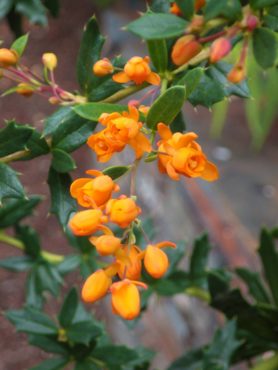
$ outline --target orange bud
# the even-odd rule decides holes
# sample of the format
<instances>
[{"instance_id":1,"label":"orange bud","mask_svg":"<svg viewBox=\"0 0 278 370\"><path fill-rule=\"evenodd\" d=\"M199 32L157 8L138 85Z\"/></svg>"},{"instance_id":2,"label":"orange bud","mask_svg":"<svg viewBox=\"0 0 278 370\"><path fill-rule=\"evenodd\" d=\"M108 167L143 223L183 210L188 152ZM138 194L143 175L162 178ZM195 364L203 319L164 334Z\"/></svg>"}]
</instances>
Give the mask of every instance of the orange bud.
<instances>
[{"instance_id":1,"label":"orange bud","mask_svg":"<svg viewBox=\"0 0 278 370\"><path fill-rule=\"evenodd\" d=\"M165 252L164 252L160 249L157 247L152 245L148 245L145 252L144 261L144 265L147 271L152 277L157 279L162 277L166 272L168 268L169 264L168 258Z\"/></svg>"},{"instance_id":2,"label":"orange bud","mask_svg":"<svg viewBox=\"0 0 278 370\"><path fill-rule=\"evenodd\" d=\"M115 223L122 228L124 228L128 227L130 223L134 221L139 214L141 213L141 209L138 207L133 199L125 197L121 197L120 199L111 199L107 204L106 208L106 212L110 217L110 221L114 223Z\"/></svg>"},{"instance_id":3,"label":"orange bud","mask_svg":"<svg viewBox=\"0 0 278 370\"><path fill-rule=\"evenodd\" d=\"M78 212L71 218L69 222L69 226L72 231L74 235L83 236L92 234L96 231L101 228L103 222L107 222L107 217L102 214L101 210L97 209L92 209L94 210L87 210L79 212Z\"/></svg>"},{"instance_id":4,"label":"orange bud","mask_svg":"<svg viewBox=\"0 0 278 370\"><path fill-rule=\"evenodd\" d=\"M101 77L113 73L114 69L112 64L111 63L108 58L104 58L100 60L99 60L94 64L93 69L93 73L97 76Z\"/></svg>"},{"instance_id":5,"label":"orange bud","mask_svg":"<svg viewBox=\"0 0 278 370\"><path fill-rule=\"evenodd\" d=\"M57 97L53 96L48 99L48 100L50 104L56 105L60 103L60 101Z\"/></svg>"},{"instance_id":6,"label":"orange bud","mask_svg":"<svg viewBox=\"0 0 278 370\"><path fill-rule=\"evenodd\" d=\"M45 67L51 71L53 71L57 66L57 56L53 53L44 53L42 57L42 61Z\"/></svg>"},{"instance_id":7,"label":"orange bud","mask_svg":"<svg viewBox=\"0 0 278 370\"><path fill-rule=\"evenodd\" d=\"M140 297L138 289L134 283L127 279L119 282L114 283L111 285L112 301L111 301L114 312L116 314L127 320L131 320L135 318L139 315L140 311Z\"/></svg>"},{"instance_id":8,"label":"orange bud","mask_svg":"<svg viewBox=\"0 0 278 370\"><path fill-rule=\"evenodd\" d=\"M174 64L179 66L184 64L186 63L194 57L201 51L202 47L202 45L198 42L196 40L195 36L191 35L187 35L178 39L174 45L172 51L171 57Z\"/></svg>"},{"instance_id":9,"label":"orange bud","mask_svg":"<svg viewBox=\"0 0 278 370\"><path fill-rule=\"evenodd\" d=\"M150 109L150 106L140 105L138 109L138 110L146 116L147 116L148 113Z\"/></svg>"},{"instance_id":10,"label":"orange bud","mask_svg":"<svg viewBox=\"0 0 278 370\"><path fill-rule=\"evenodd\" d=\"M31 86L25 83L20 83L17 87L16 92L21 95L27 97L28 97L32 96L34 91Z\"/></svg>"},{"instance_id":11,"label":"orange bud","mask_svg":"<svg viewBox=\"0 0 278 370\"><path fill-rule=\"evenodd\" d=\"M239 65L235 65L230 71L227 76L228 81L235 84L240 83L243 79L244 81L245 75L245 70L243 66Z\"/></svg>"},{"instance_id":12,"label":"orange bud","mask_svg":"<svg viewBox=\"0 0 278 370\"><path fill-rule=\"evenodd\" d=\"M116 237L113 235L103 235L99 237L91 237L89 240L95 247L99 254L103 256L111 255L115 253L121 246L121 239Z\"/></svg>"},{"instance_id":13,"label":"orange bud","mask_svg":"<svg viewBox=\"0 0 278 370\"><path fill-rule=\"evenodd\" d=\"M2 68L6 68L12 66L16 64L19 58L17 52L14 50L7 49L5 48L1 48L0 51L0 67Z\"/></svg>"},{"instance_id":14,"label":"orange bud","mask_svg":"<svg viewBox=\"0 0 278 370\"><path fill-rule=\"evenodd\" d=\"M170 13L174 14L178 16L181 16L182 14L181 10L178 5L174 2L171 6L170 9Z\"/></svg>"},{"instance_id":15,"label":"orange bud","mask_svg":"<svg viewBox=\"0 0 278 370\"><path fill-rule=\"evenodd\" d=\"M210 62L212 63L216 63L227 55L228 55L231 50L232 46L230 40L224 37L221 37L217 39L212 43L210 53Z\"/></svg>"},{"instance_id":16,"label":"orange bud","mask_svg":"<svg viewBox=\"0 0 278 370\"><path fill-rule=\"evenodd\" d=\"M104 296L105 296L109 288L112 283L112 281L111 277L107 276L107 275L104 270L101 269L96 271L88 277L83 286L81 294L82 298L85 302L89 302L92 303L98 300Z\"/></svg>"}]
</instances>

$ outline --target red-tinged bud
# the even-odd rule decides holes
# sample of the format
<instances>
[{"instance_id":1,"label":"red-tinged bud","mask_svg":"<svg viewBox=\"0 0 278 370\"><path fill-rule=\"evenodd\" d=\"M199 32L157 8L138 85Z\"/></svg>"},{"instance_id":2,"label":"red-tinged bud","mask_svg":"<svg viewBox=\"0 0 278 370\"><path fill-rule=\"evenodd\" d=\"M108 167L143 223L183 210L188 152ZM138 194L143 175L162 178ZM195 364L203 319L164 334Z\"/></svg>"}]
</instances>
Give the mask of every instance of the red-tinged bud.
<instances>
[{"instance_id":1,"label":"red-tinged bud","mask_svg":"<svg viewBox=\"0 0 278 370\"><path fill-rule=\"evenodd\" d=\"M259 20L256 16L251 14L247 17L246 24L248 31L252 32L255 28L257 28L259 24Z\"/></svg>"},{"instance_id":2,"label":"red-tinged bud","mask_svg":"<svg viewBox=\"0 0 278 370\"><path fill-rule=\"evenodd\" d=\"M197 41L196 40L195 36L191 35L187 35L178 39L174 45L173 48L171 56L174 64L179 66L184 64L186 63L194 57L201 51L202 47L202 45Z\"/></svg>"},{"instance_id":3,"label":"red-tinged bud","mask_svg":"<svg viewBox=\"0 0 278 370\"><path fill-rule=\"evenodd\" d=\"M57 60L57 56L53 53L44 53L42 57L42 61L45 67L51 71L53 71L57 66L58 61Z\"/></svg>"},{"instance_id":4,"label":"red-tinged bud","mask_svg":"<svg viewBox=\"0 0 278 370\"><path fill-rule=\"evenodd\" d=\"M211 46L210 57L210 62L212 63L216 63L227 55L228 55L231 50L232 46L230 40L224 37L220 37L220 38L214 41Z\"/></svg>"},{"instance_id":5,"label":"red-tinged bud","mask_svg":"<svg viewBox=\"0 0 278 370\"><path fill-rule=\"evenodd\" d=\"M0 51L0 67L2 68L6 68L12 66L16 64L19 58L18 57L18 53L17 55L16 51L4 48L1 48Z\"/></svg>"},{"instance_id":6,"label":"red-tinged bud","mask_svg":"<svg viewBox=\"0 0 278 370\"><path fill-rule=\"evenodd\" d=\"M206 1L204 0L195 0L195 11L199 11L206 3Z\"/></svg>"},{"instance_id":7,"label":"red-tinged bud","mask_svg":"<svg viewBox=\"0 0 278 370\"><path fill-rule=\"evenodd\" d=\"M243 79L244 81L245 75L245 70L243 66L239 65L235 65L230 71L227 76L228 81L235 84L240 83Z\"/></svg>"},{"instance_id":8,"label":"red-tinged bud","mask_svg":"<svg viewBox=\"0 0 278 370\"><path fill-rule=\"evenodd\" d=\"M25 83L20 83L17 87L16 92L21 95L25 97L29 97L32 96L34 91L32 87L29 87L31 86Z\"/></svg>"},{"instance_id":9,"label":"red-tinged bud","mask_svg":"<svg viewBox=\"0 0 278 370\"><path fill-rule=\"evenodd\" d=\"M114 69L113 66L109 60L110 59L104 58L100 60L99 60L94 64L93 69L93 73L97 76L101 77L113 73Z\"/></svg>"},{"instance_id":10,"label":"red-tinged bud","mask_svg":"<svg viewBox=\"0 0 278 370\"><path fill-rule=\"evenodd\" d=\"M60 102L60 101L57 97L53 96L48 99L48 100L50 104L54 105L58 105Z\"/></svg>"}]
</instances>

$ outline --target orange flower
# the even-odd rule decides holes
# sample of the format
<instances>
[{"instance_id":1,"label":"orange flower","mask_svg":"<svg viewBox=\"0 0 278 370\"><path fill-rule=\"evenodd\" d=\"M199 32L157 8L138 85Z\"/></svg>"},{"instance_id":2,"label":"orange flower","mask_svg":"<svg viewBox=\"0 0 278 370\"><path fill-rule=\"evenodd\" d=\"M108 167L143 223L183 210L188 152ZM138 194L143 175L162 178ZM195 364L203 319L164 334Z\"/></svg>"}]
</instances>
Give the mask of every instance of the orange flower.
<instances>
[{"instance_id":1,"label":"orange flower","mask_svg":"<svg viewBox=\"0 0 278 370\"><path fill-rule=\"evenodd\" d=\"M191 35L187 35L178 39L174 45L172 51L171 57L174 64L179 66L184 64L186 63L198 54L199 54L202 49L202 45L196 40L195 36Z\"/></svg>"},{"instance_id":2,"label":"orange flower","mask_svg":"<svg viewBox=\"0 0 278 370\"><path fill-rule=\"evenodd\" d=\"M72 231L74 235L83 236L90 235L92 234L103 227L102 223L107 222L107 217L103 215L102 211L98 209L94 209L92 210L87 210L79 212L78 212L71 218L69 222L69 226Z\"/></svg>"},{"instance_id":3,"label":"orange flower","mask_svg":"<svg viewBox=\"0 0 278 370\"><path fill-rule=\"evenodd\" d=\"M154 85L160 85L160 78L158 74L154 72L152 72L149 66L150 59L147 56L143 58L136 56L130 59L126 64L123 71L116 74L112 77L115 82L121 83L125 83L131 81L135 82L136 85L141 84L146 81L147 82Z\"/></svg>"},{"instance_id":4,"label":"orange flower","mask_svg":"<svg viewBox=\"0 0 278 370\"><path fill-rule=\"evenodd\" d=\"M232 46L230 40L224 37L221 37L217 39L212 43L210 53L210 62L212 63L216 63L227 55L228 55L231 50Z\"/></svg>"},{"instance_id":5,"label":"orange flower","mask_svg":"<svg viewBox=\"0 0 278 370\"><path fill-rule=\"evenodd\" d=\"M18 53L17 55L16 51L4 48L1 48L0 51L0 67L2 68L6 68L12 66L16 64L19 58L18 57Z\"/></svg>"},{"instance_id":6,"label":"orange flower","mask_svg":"<svg viewBox=\"0 0 278 370\"><path fill-rule=\"evenodd\" d=\"M106 212L109 216L111 222L115 223L122 228L124 228L128 227L130 223L134 221L141 212L141 209L136 205L135 201L131 198L127 198L127 197L123 195L118 199L112 199L108 201L106 208Z\"/></svg>"},{"instance_id":7,"label":"orange flower","mask_svg":"<svg viewBox=\"0 0 278 370\"><path fill-rule=\"evenodd\" d=\"M168 255L159 248L168 247L166 246L175 248L177 246L173 243L168 241L164 241L155 245L148 245L145 251L144 252L144 265L147 271L152 277L157 279L162 277L166 272L168 268L169 264Z\"/></svg>"},{"instance_id":8,"label":"orange flower","mask_svg":"<svg viewBox=\"0 0 278 370\"><path fill-rule=\"evenodd\" d=\"M111 300L112 306L114 313L118 315L127 320L131 320L135 318L139 315L140 311L140 295L137 286L140 286L146 288L146 285L143 283L126 279L125 280L118 282L112 284L110 289L112 294L111 293L112 298Z\"/></svg>"},{"instance_id":9,"label":"orange flower","mask_svg":"<svg viewBox=\"0 0 278 370\"><path fill-rule=\"evenodd\" d=\"M177 133L172 134L171 130L163 123L158 123L158 132L162 139L158 144L158 156L159 160L158 165L161 172L166 173L174 180L179 180L181 175L188 177L199 177L208 181L215 181L218 177L218 171L215 165L208 161L199 144L195 140L198 136L194 133L190 132L185 134Z\"/></svg>"},{"instance_id":10,"label":"orange flower","mask_svg":"<svg viewBox=\"0 0 278 370\"><path fill-rule=\"evenodd\" d=\"M243 80L245 79L245 67L239 64L237 65L235 65L230 71L227 76L228 81L235 84L239 83Z\"/></svg>"},{"instance_id":11,"label":"orange flower","mask_svg":"<svg viewBox=\"0 0 278 370\"><path fill-rule=\"evenodd\" d=\"M18 85L16 91L19 94L25 97L29 97L33 95L34 91L34 89L29 85L25 83L21 83L19 84Z\"/></svg>"},{"instance_id":12,"label":"orange flower","mask_svg":"<svg viewBox=\"0 0 278 370\"><path fill-rule=\"evenodd\" d=\"M93 170L89 170L85 172L97 177L95 179L85 178L80 178L74 181L71 185L70 190L71 196L77 200L78 204L84 207L91 207L95 208L103 206L111 197L113 191L119 191L119 186L113 182L110 176L104 175L98 171Z\"/></svg>"},{"instance_id":13,"label":"orange flower","mask_svg":"<svg viewBox=\"0 0 278 370\"><path fill-rule=\"evenodd\" d=\"M102 59L97 61L93 66L93 73L97 76L101 77L113 73L114 69L112 64L111 63L108 58L104 58Z\"/></svg>"},{"instance_id":14,"label":"orange flower","mask_svg":"<svg viewBox=\"0 0 278 370\"><path fill-rule=\"evenodd\" d=\"M142 257L140 256L141 250L135 245L132 245L129 249L128 245L123 248L118 250L116 254L116 259L119 265L119 267L118 274L121 279L127 278L133 280L139 280L141 275L142 263L141 261Z\"/></svg>"},{"instance_id":15,"label":"orange flower","mask_svg":"<svg viewBox=\"0 0 278 370\"><path fill-rule=\"evenodd\" d=\"M139 111L133 106L129 104L129 112L125 112L121 113L115 112L111 114L102 114L99 120L102 125L106 127L104 130L96 134L90 136L87 142L90 147L96 152L99 161L104 162L108 161L114 153L122 151L126 145L130 145L135 152L136 158L140 158L146 152L150 152L152 148L149 140L143 133L139 132L143 125L139 120Z\"/></svg>"},{"instance_id":16,"label":"orange flower","mask_svg":"<svg viewBox=\"0 0 278 370\"><path fill-rule=\"evenodd\" d=\"M95 247L98 252L101 256L106 256L114 254L121 246L121 239L116 237L112 234L113 235L103 235L98 237L92 236L89 240Z\"/></svg>"},{"instance_id":17,"label":"orange flower","mask_svg":"<svg viewBox=\"0 0 278 370\"><path fill-rule=\"evenodd\" d=\"M195 11L197 11L201 9L206 3L206 0L195 0Z\"/></svg>"},{"instance_id":18,"label":"orange flower","mask_svg":"<svg viewBox=\"0 0 278 370\"><path fill-rule=\"evenodd\" d=\"M170 13L175 14L173 15L181 16L182 14L181 10L178 5L174 2L173 4L172 2L170 9Z\"/></svg>"},{"instance_id":19,"label":"orange flower","mask_svg":"<svg viewBox=\"0 0 278 370\"><path fill-rule=\"evenodd\" d=\"M85 302L89 302L92 303L96 301L105 296L108 290L112 283L112 280L110 276L108 276L104 270L101 269L96 271L88 277L83 286L81 294L82 298Z\"/></svg>"}]
</instances>

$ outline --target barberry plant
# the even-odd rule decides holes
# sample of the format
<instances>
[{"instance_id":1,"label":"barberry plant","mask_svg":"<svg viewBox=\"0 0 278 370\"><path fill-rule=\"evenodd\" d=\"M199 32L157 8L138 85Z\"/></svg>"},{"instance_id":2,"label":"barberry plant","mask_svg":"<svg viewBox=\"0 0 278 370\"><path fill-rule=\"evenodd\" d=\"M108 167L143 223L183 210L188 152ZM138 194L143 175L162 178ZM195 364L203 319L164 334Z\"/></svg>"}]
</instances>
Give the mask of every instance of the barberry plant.
<instances>
[{"instance_id":1,"label":"barberry plant","mask_svg":"<svg viewBox=\"0 0 278 370\"><path fill-rule=\"evenodd\" d=\"M24 255L1 260L0 266L15 271L28 271L24 309L7 311L6 316L20 331L27 333L30 344L57 355L32 368L38 370L56 370L73 364L75 370L88 369L149 369L153 353L145 348L133 349L111 344L103 326L90 314L86 312L75 287L68 292L56 319L43 312L47 291L57 298L66 273L78 269L84 278L83 285L78 287L82 300L94 307L94 303L109 296L112 312L124 320L139 319L141 312L147 309L150 294L167 295L184 293L198 297L226 315L228 321L225 327L217 331L211 344L187 354L173 363L169 369L228 369L232 364L251 359L270 350L277 350L278 337L271 327L277 324L277 278L274 271L278 265L274 242L278 231L262 231L260 252L266 278L272 295L264 287L259 276L247 269L237 269L237 273L249 287L254 303L248 303L237 290L230 291L230 274L224 270L208 270L207 261L210 245L206 234L195 240L188 272L179 268L179 262L184 256L184 243L177 241L159 240L153 233L151 222L146 222L136 189L138 167L157 162L158 173L168 177L169 181L190 181L195 178L210 182L218 180L220 173L201 148L196 132L187 132L182 110L185 101L208 108L232 95L249 98L247 61L248 55L252 50L259 66L265 70L274 65L277 58L277 0L223 1L181 1L153 0L140 17L125 28L146 42L149 55L135 56L127 60L117 57L110 59L101 53L105 39L101 34L96 18L92 17L85 27L77 62L77 77L80 87L78 92L66 91L56 80L55 72L59 65L58 57L52 52L43 53L41 61L41 75L23 64L21 57L28 42L28 35L21 36L11 46L0 48L0 65L2 78L9 79L14 85L1 95L15 93L27 99L37 94L59 109L44 120L44 128L42 132L28 125L9 120L0 132L0 215L0 241L23 250ZM43 155L51 155L51 164L47 181L51 196L51 212L55 215L75 253L65 256L52 253L41 249L39 236L34 229L22 223L42 199L38 196L27 195L18 175L9 164L15 161L28 161ZM83 177L72 180L69 173L77 169L71 153L86 143L100 167L88 169ZM105 166L112 158L131 149L133 159L119 166ZM236 45L239 51L237 62L232 66L224 61ZM122 191L118 179L125 177L129 183L129 191ZM14 229L14 237L3 230L11 225ZM271 362L277 365L277 354ZM131 99L139 90L141 95ZM248 317L252 317L252 322L248 324Z\"/></svg>"}]
</instances>

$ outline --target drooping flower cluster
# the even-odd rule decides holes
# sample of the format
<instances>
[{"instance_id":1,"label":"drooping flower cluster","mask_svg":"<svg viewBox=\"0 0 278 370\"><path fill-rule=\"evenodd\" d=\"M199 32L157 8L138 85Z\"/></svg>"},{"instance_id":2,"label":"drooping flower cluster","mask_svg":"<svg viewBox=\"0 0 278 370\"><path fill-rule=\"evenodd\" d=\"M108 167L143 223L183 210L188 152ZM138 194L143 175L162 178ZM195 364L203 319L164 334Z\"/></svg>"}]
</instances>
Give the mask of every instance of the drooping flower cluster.
<instances>
[{"instance_id":1,"label":"drooping flower cluster","mask_svg":"<svg viewBox=\"0 0 278 370\"><path fill-rule=\"evenodd\" d=\"M119 185L108 175L96 170L89 170L85 173L91 176L77 179L72 184L70 190L72 197L76 199L79 205L87 209L74 214L69 223L69 227L76 236L88 236L90 242L100 256L111 258L107 266L92 273L85 282L82 291L83 301L92 303L111 293L111 304L114 313L129 321L140 314L140 300L139 287L146 288L146 284L141 281L142 266L150 276L156 279L163 277L167 270L169 265L167 254L161 249L165 247L175 247L175 244L169 241L165 241L158 243L151 243L143 233L147 241L145 248L141 249L136 243L134 232L134 226L141 227L138 217L141 212L133 192L131 196L123 194L116 198L112 198L113 194L120 191ZM172 134L171 130L163 123L158 123L158 132L162 140L157 142L158 150L153 150L151 143L146 134L148 130L139 119L139 113L135 106L138 102L129 105L129 112L103 113L98 120L105 128L99 132L90 136L87 143L97 156L98 161L105 162L109 160L114 153L122 151L127 145L131 146L135 152L136 159L135 163L146 153L155 154L158 158L159 169L167 174L174 180L178 180L181 174L188 177L200 177L209 181L215 180L219 176L216 167L208 161L199 144L195 140L198 136L193 133L182 134L178 133ZM124 231L121 236L116 236L108 225L109 223L117 226ZM147 109L144 116L148 114Z\"/></svg>"}]
</instances>

